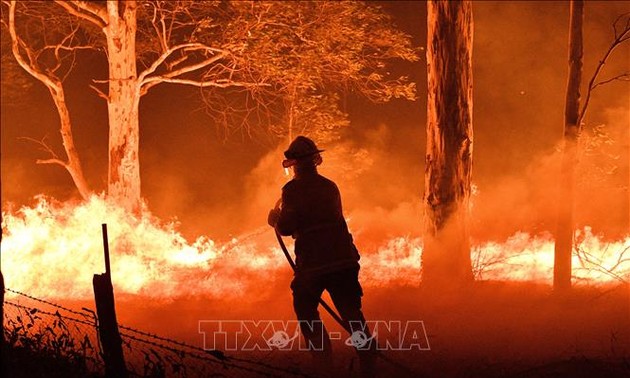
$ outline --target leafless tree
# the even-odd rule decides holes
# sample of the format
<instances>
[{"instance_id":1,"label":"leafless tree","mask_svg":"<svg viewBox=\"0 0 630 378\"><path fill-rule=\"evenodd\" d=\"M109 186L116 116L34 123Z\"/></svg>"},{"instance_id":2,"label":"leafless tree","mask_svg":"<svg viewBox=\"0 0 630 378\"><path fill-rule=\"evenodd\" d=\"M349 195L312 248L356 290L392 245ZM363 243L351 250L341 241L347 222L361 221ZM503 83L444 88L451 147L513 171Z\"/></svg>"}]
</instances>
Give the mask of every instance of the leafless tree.
<instances>
[{"instance_id":1,"label":"leafless tree","mask_svg":"<svg viewBox=\"0 0 630 378\"><path fill-rule=\"evenodd\" d=\"M583 59L583 34L584 2L580 0L572 0L570 4L569 49L569 68L565 107L563 145L560 180L559 184L558 213L555 236L554 257L554 289L565 290L571 287L572 266L571 259L575 244L574 239L575 176L577 162L579 138L582 130L582 125L592 93L597 87L615 80L630 80L630 72L625 72L600 81L599 76L614 50L630 39L630 13L621 15L613 24L614 38L598 64L588 84L584 103L580 106L580 93Z\"/></svg>"}]
</instances>

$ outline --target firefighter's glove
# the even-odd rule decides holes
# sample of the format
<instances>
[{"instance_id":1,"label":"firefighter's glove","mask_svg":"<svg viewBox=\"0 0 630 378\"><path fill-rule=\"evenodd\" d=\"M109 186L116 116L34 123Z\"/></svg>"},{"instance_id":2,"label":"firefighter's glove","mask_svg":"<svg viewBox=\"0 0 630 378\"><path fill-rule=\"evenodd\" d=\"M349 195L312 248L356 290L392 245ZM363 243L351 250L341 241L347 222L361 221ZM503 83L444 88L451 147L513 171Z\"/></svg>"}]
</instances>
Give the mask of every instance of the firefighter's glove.
<instances>
[{"instance_id":1,"label":"firefighter's glove","mask_svg":"<svg viewBox=\"0 0 630 378\"><path fill-rule=\"evenodd\" d=\"M278 222L280 215L280 209L276 208L269 210L268 219L268 223L270 226L275 228Z\"/></svg>"}]
</instances>

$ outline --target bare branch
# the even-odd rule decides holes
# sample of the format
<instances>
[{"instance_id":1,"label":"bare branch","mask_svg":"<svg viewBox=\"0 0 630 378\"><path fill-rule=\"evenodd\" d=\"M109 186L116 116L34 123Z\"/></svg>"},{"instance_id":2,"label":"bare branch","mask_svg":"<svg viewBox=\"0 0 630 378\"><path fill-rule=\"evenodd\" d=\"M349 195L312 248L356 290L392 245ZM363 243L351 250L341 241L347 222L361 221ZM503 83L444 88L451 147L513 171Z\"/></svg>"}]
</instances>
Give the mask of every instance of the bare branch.
<instances>
[{"instance_id":1,"label":"bare branch","mask_svg":"<svg viewBox=\"0 0 630 378\"><path fill-rule=\"evenodd\" d=\"M159 57L146 69L138 76L138 82L142 85L146 77L156 71L158 67L166 61L170 56L176 52L181 51L205 51L213 53L227 54L224 50L213 48L200 43L187 43L175 46L167 50Z\"/></svg>"},{"instance_id":2,"label":"bare branch","mask_svg":"<svg viewBox=\"0 0 630 378\"><path fill-rule=\"evenodd\" d=\"M621 265L625 263L630 262L630 259L626 258L624 258L625 254L630 251L630 246L628 246L624 248L624 249L619 255L617 261L610 269L611 271L615 271Z\"/></svg>"},{"instance_id":3,"label":"bare branch","mask_svg":"<svg viewBox=\"0 0 630 378\"><path fill-rule=\"evenodd\" d=\"M602 85L609 83L613 81L629 81L630 79L630 72L625 72L605 80L603 80L597 83L593 86L593 90L594 89L599 86Z\"/></svg>"},{"instance_id":4,"label":"bare branch","mask_svg":"<svg viewBox=\"0 0 630 378\"><path fill-rule=\"evenodd\" d=\"M622 35L625 29L626 31L630 26L630 12L629 12L621 14L617 17L613 23L613 29L615 38L617 38L620 36L620 32ZM621 32L618 29L618 24L620 24L624 18L626 23L625 25L621 30Z\"/></svg>"},{"instance_id":5,"label":"bare branch","mask_svg":"<svg viewBox=\"0 0 630 378\"><path fill-rule=\"evenodd\" d=\"M69 170L69 164L60 159L58 156L46 142L46 136L40 140L28 137L20 137L19 139L25 140L36 144L40 146L40 149L50 155L51 157L47 159L37 159L36 162L38 164L56 164L61 166Z\"/></svg>"},{"instance_id":6,"label":"bare branch","mask_svg":"<svg viewBox=\"0 0 630 378\"><path fill-rule=\"evenodd\" d=\"M173 70L173 68L189 59L190 57L190 55L183 54L180 58L179 58L171 62L167 62L166 65L168 69L169 70Z\"/></svg>"},{"instance_id":7,"label":"bare branch","mask_svg":"<svg viewBox=\"0 0 630 378\"><path fill-rule=\"evenodd\" d=\"M611 80L607 80L602 82L596 83L596 81L605 64L612 53L618 46L630 39L630 13L626 13L619 16L614 22L613 27L615 38L602 58L599 62L589 82L587 91L584 103L578 117L577 124L580 125L585 115L592 92L596 87ZM617 26L624 17L628 17L627 18L624 28L620 30L617 29ZM619 77L624 77L627 73L616 76L613 80L619 79Z\"/></svg>"},{"instance_id":8,"label":"bare branch","mask_svg":"<svg viewBox=\"0 0 630 378\"><path fill-rule=\"evenodd\" d=\"M602 261L585 250L581 246L577 246L575 251L581 263L585 270L589 271L593 270L598 271L618 280L623 283L628 283L622 272L620 272L620 266L629 259L623 259L623 257L628 248L625 248L620 254L616 264L610 268L604 266Z\"/></svg>"},{"instance_id":9,"label":"bare branch","mask_svg":"<svg viewBox=\"0 0 630 378\"><path fill-rule=\"evenodd\" d=\"M167 73L161 76L171 78L175 77L180 76L187 73L192 72L205 67L225 57L228 54L222 53L195 64L192 64Z\"/></svg>"},{"instance_id":10,"label":"bare branch","mask_svg":"<svg viewBox=\"0 0 630 378\"><path fill-rule=\"evenodd\" d=\"M42 52L44 50L57 50L56 55L57 55L60 50L67 51L86 50L90 50L94 49L94 46L88 45L73 46L55 45L47 45L42 48Z\"/></svg>"},{"instance_id":11,"label":"bare branch","mask_svg":"<svg viewBox=\"0 0 630 378\"><path fill-rule=\"evenodd\" d=\"M41 150L51 155L53 158L58 159L58 156L46 142L46 136L45 136L40 140L39 140L29 137L21 137L17 138L19 139L31 142L40 146L40 150Z\"/></svg>"},{"instance_id":12,"label":"bare branch","mask_svg":"<svg viewBox=\"0 0 630 378\"><path fill-rule=\"evenodd\" d=\"M215 87L219 88L242 87L246 88L266 86L270 86L270 84L264 83L256 83L233 81L225 80L207 81L176 78L172 78L165 76L154 76L145 81L146 85L152 86L161 83L181 84L194 86L202 88Z\"/></svg>"},{"instance_id":13,"label":"bare branch","mask_svg":"<svg viewBox=\"0 0 630 378\"><path fill-rule=\"evenodd\" d=\"M40 159L36 160L36 164L56 164L61 166L68 170L70 169L68 164L58 159L51 158L53 159Z\"/></svg>"},{"instance_id":14,"label":"bare branch","mask_svg":"<svg viewBox=\"0 0 630 378\"><path fill-rule=\"evenodd\" d=\"M100 97L106 100L107 101L109 101L109 96L102 91L98 88L95 86L90 84L89 87L95 91L99 97Z\"/></svg>"},{"instance_id":15,"label":"bare branch","mask_svg":"<svg viewBox=\"0 0 630 378\"><path fill-rule=\"evenodd\" d=\"M62 65L63 60L60 54L60 50L68 50L74 53L74 49L70 47L64 45L68 42L71 44L78 30L78 25L72 31L65 36L61 42L51 47L54 51L54 55L57 63L51 70L52 72L56 72ZM40 50L40 53L46 50L46 48ZM69 74L70 70L65 75Z\"/></svg>"},{"instance_id":16,"label":"bare branch","mask_svg":"<svg viewBox=\"0 0 630 378\"><path fill-rule=\"evenodd\" d=\"M72 3L76 5L80 9L90 13L99 18L104 24L108 23L107 13L104 8L98 6L93 2L88 1L72 0Z\"/></svg>"},{"instance_id":17,"label":"bare branch","mask_svg":"<svg viewBox=\"0 0 630 378\"><path fill-rule=\"evenodd\" d=\"M95 5L86 1L73 1L55 0L55 3L62 7L71 14L79 18L89 21L102 29L107 25L107 14L100 9Z\"/></svg>"},{"instance_id":18,"label":"bare branch","mask_svg":"<svg viewBox=\"0 0 630 378\"><path fill-rule=\"evenodd\" d=\"M17 35L15 24L15 16L16 0L12 0L9 4L9 19L8 28L12 41L12 52L17 62L25 71L48 87L50 91L58 92L60 88L60 84L57 79L49 76L44 73L37 67L30 51ZM20 50L20 45L24 49L29 59L29 62L25 59Z\"/></svg>"},{"instance_id":19,"label":"bare branch","mask_svg":"<svg viewBox=\"0 0 630 378\"><path fill-rule=\"evenodd\" d=\"M159 3L148 3L153 6L153 13L151 21L151 25L155 32L156 32L156 36L159 41L162 51L163 52L168 50L168 46L164 22L164 16L163 12L159 12L160 16L160 23L162 28L157 27L158 7Z\"/></svg>"}]
</instances>

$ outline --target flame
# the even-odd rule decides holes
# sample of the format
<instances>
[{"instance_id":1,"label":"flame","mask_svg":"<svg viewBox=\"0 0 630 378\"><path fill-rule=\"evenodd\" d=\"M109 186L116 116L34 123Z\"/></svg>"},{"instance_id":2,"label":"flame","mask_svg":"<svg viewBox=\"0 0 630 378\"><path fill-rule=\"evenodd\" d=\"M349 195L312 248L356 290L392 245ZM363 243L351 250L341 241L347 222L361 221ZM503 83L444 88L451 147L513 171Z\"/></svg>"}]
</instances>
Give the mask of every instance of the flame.
<instances>
[{"instance_id":1,"label":"flame","mask_svg":"<svg viewBox=\"0 0 630 378\"><path fill-rule=\"evenodd\" d=\"M191 294L221 292L237 295L242 294L248 284L239 277L245 273L254 274L262 269L274 269L282 266L282 261L276 258L280 252L272 250L262 251L247 241L241 243L236 240L220 245L205 237L200 237L190 244L176 229L177 223L162 224L145 210L136 217L96 196L83 203L61 203L41 196L34 207L23 207L16 211L3 213L2 265L7 285L30 293L55 297L87 298L91 296L92 274L105 271L100 223L107 223L111 255L112 277L117 292L162 297L175 296L179 293Z\"/></svg>"},{"instance_id":2,"label":"flame","mask_svg":"<svg viewBox=\"0 0 630 378\"><path fill-rule=\"evenodd\" d=\"M3 211L2 268L7 286L38 296L84 299L92 296L92 274L104 271L100 223L107 223L111 253L112 277L116 292L166 298L185 295L238 296L267 288L259 282L268 282L281 270L289 270L268 226L221 244L202 236L189 243L177 230L177 223L162 223L146 210L134 217L96 195L81 203L59 202L41 195L34 206ZM553 239L551 235L533 236L524 232L518 232L503 242L476 243L472 251L473 269L477 279L551 282L553 266ZM362 282L364 286L415 285L419 283L422 242L420 238L394 237L375 247L358 245L362 255ZM577 234L578 248L573 258L574 282L596 284L630 280L630 237L616 242L606 242L586 228Z\"/></svg>"}]
</instances>

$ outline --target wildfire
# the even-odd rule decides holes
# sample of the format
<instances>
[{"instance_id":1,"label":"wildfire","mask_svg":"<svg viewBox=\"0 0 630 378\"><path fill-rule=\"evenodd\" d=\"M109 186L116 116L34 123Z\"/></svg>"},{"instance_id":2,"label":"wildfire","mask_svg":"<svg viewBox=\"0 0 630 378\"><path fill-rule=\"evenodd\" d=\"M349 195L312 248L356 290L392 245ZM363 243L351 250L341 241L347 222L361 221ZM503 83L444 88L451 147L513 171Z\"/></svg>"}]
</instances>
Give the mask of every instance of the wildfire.
<instances>
[{"instance_id":1,"label":"wildfire","mask_svg":"<svg viewBox=\"0 0 630 378\"><path fill-rule=\"evenodd\" d=\"M57 297L87 298L91 296L91 276L104 270L102 239L99 223L107 223L111 254L112 276L117 292L161 297L187 294L224 292L240 295L247 284L239 277L244 272L252 273L261 269L274 269L281 266L282 261L274 257L274 251L252 253L257 249L252 244L233 241L220 246L206 237L201 237L189 244L176 230L176 223L162 224L145 210L139 217L131 216L121 209L111 205L99 197L93 196L87 202L78 204L60 203L41 196L34 207L24 207L15 212L3 213L2 265L7 285L33 293Z\"/></svg>"},{"instance_id":2,"label":"wildfire","mask_svg":"<svg viewBox=\"0 0 630 378\"><path fill-rule=\"evenodd\" d=\"M36 205L3 212L2 268L7 286L39 296L82 299L92 297L92 274L104 271L100 223L108 223L112 276L116 292L164 298L184 295L239 296L252 290L262 290L260 283L288 269L279 249L274 243L272 231L265 227L261 231L220 244L206 237L189 242L178 232L176 223L163 224L146 210L136 217L96 196L81 203L62 203L43 197L38 198ZM551 282L553 266L553 239L549 236L535 237L520 231L502 243L492 242L480 243L472 248L473 269L477 279ZM418 285L423 241L419 238L395 237L379 246L371 247L359 245L362 255L362 281L365 286ZM578 234L579 247L573 257L574 281L595 284L630 280L630 237L616 242L604 242L587 228Z\"/></svg>"}]
</instances>

